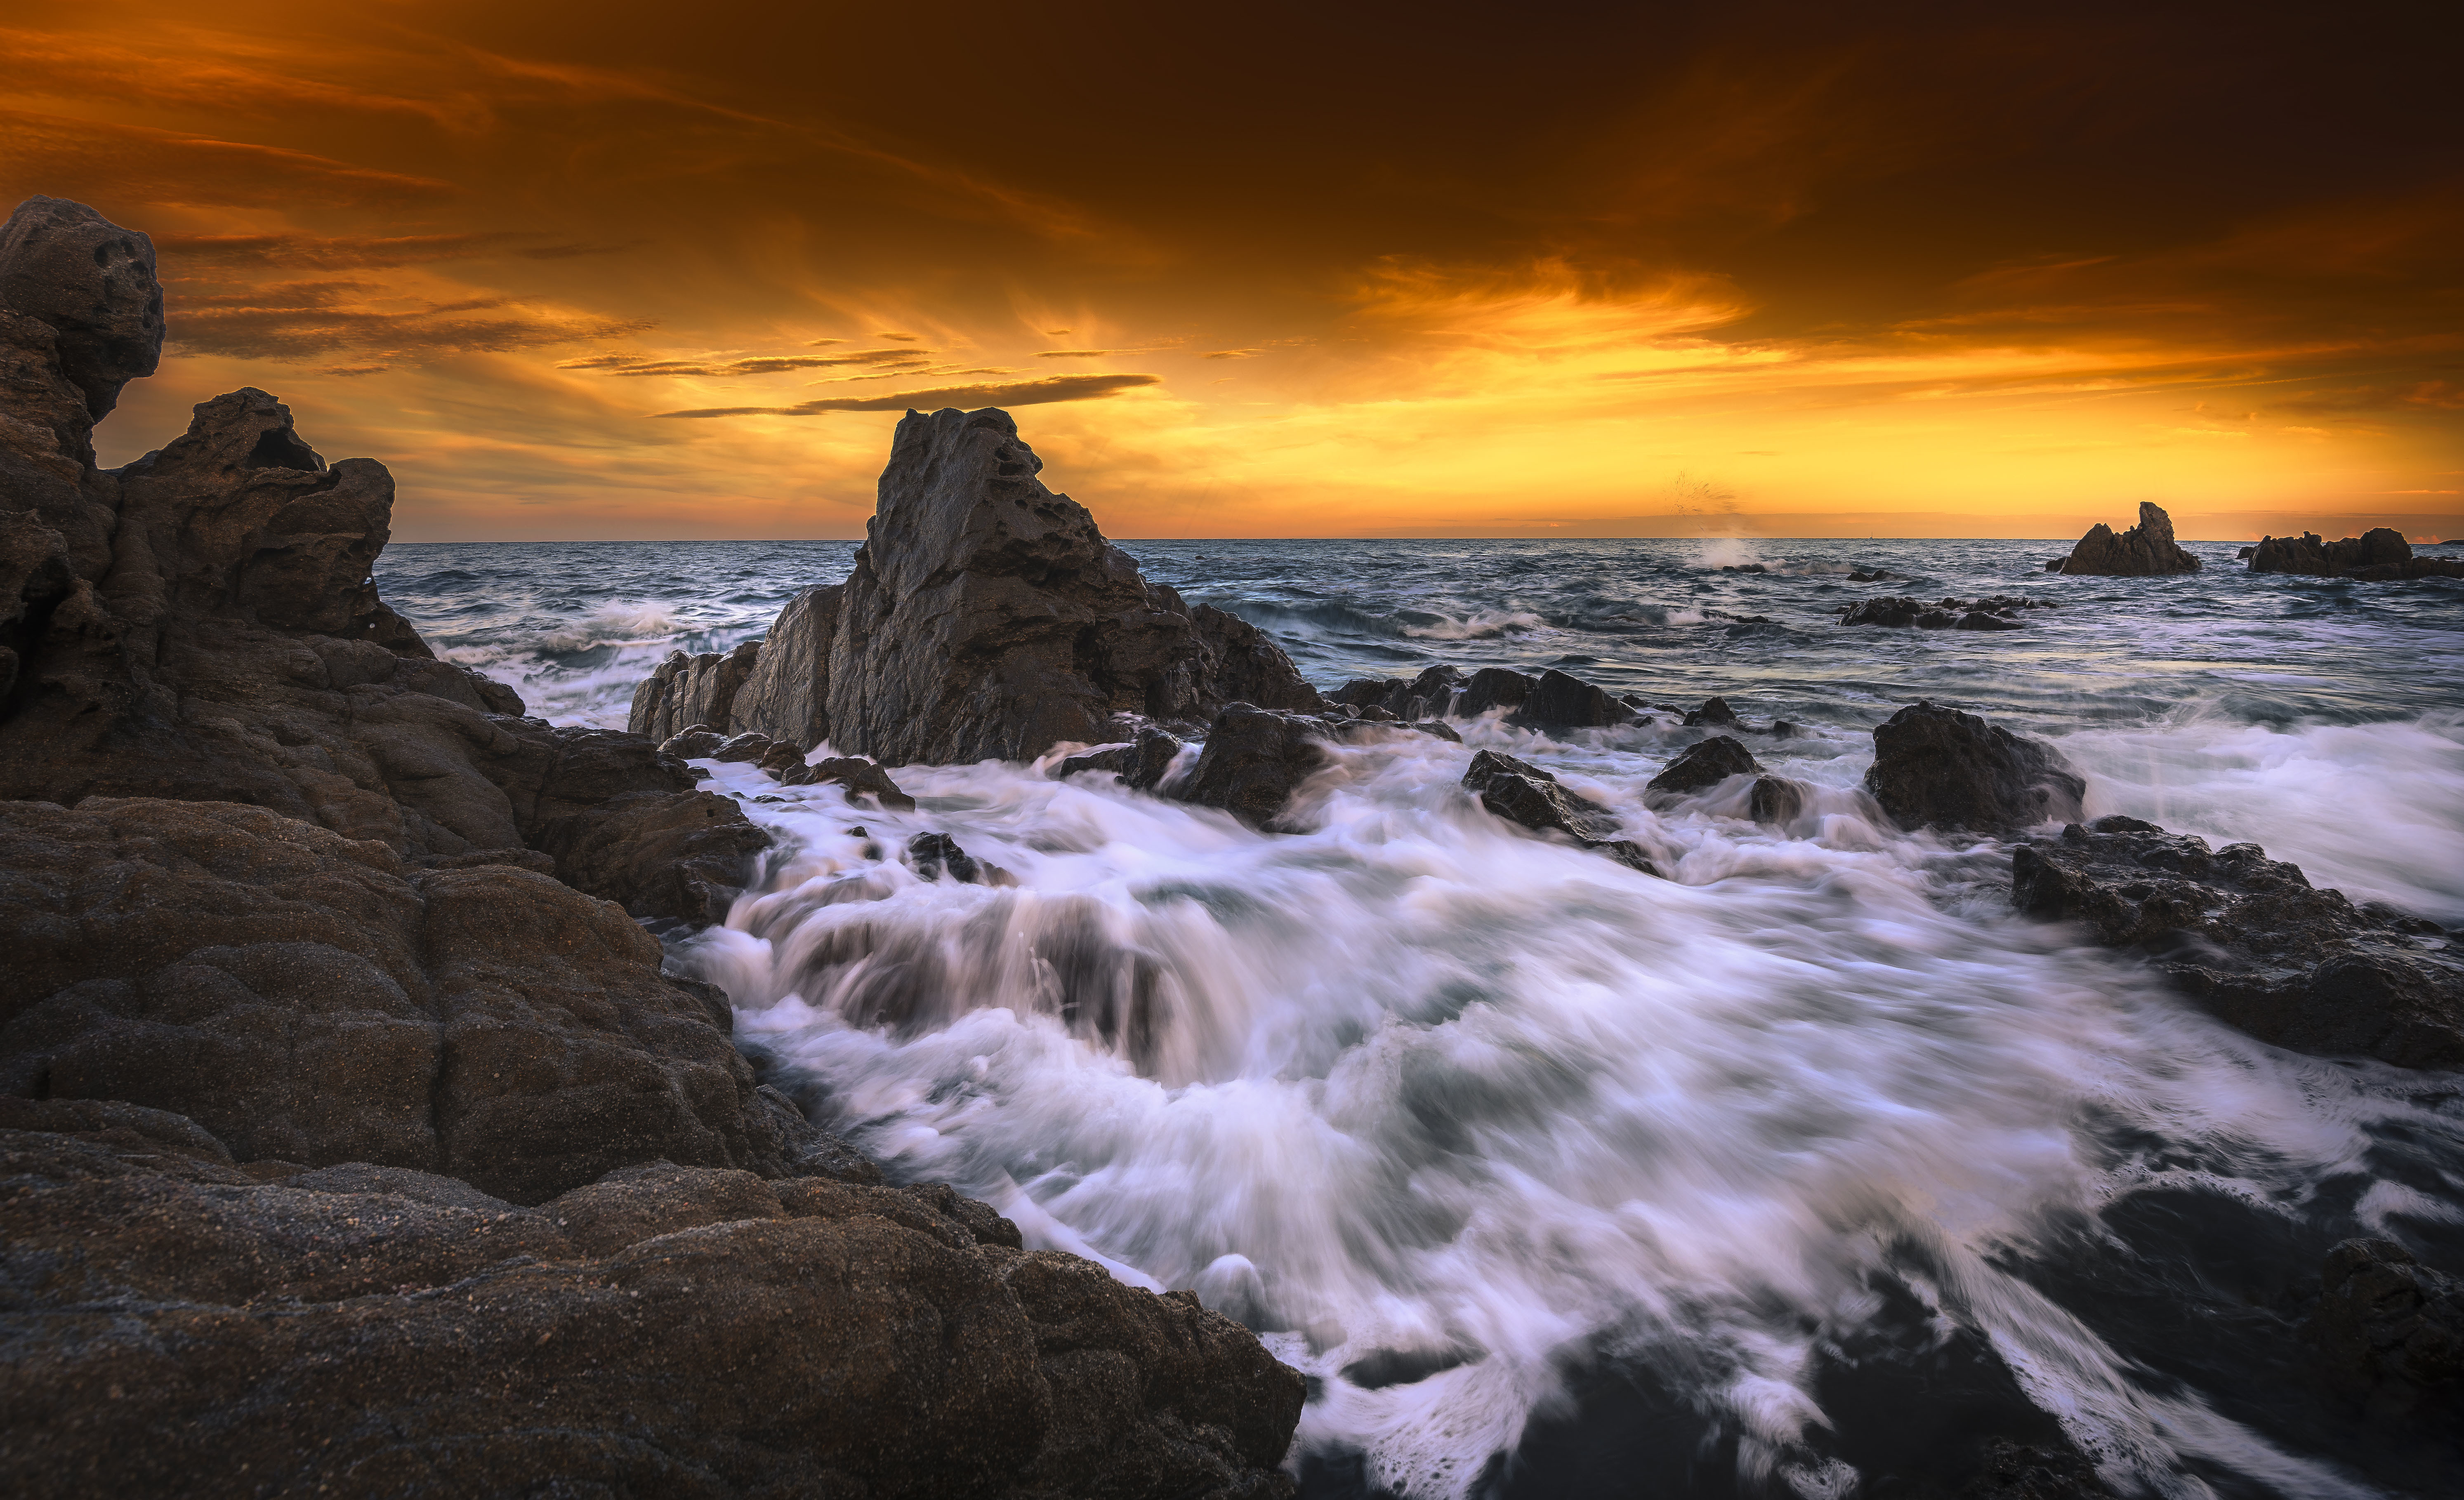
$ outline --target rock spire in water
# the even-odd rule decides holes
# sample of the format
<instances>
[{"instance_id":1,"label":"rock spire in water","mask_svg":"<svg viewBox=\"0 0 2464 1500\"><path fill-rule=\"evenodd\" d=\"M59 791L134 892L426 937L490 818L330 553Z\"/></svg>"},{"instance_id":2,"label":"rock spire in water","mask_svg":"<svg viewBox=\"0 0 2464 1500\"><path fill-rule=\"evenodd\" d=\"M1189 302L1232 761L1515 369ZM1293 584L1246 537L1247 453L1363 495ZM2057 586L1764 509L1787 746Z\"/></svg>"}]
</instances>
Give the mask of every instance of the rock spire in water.
<instances>
[{"instance_id":1,"label":"rock spire in water","mask_svg":"<svg viewBox=\"0 0 2464 1500\"><path fill-rule=\"evenodd\" d=\"M2203 566L2197 557L2176 544L2171 518L2161 507L2144 501L2139 508L2139 524L2117 535L2104 522L2094 525L2056 571L2073 576L2146 576L2197 572Z\"/></svg>"}]
</instances>

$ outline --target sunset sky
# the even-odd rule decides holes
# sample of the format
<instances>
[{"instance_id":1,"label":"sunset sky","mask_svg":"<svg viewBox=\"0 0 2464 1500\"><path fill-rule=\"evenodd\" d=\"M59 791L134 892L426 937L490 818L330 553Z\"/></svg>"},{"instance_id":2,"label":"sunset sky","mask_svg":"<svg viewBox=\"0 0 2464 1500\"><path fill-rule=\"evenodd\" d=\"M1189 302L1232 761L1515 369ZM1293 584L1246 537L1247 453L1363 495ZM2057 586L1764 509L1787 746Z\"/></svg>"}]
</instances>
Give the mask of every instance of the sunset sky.
<instances>
[{"instance_id":1,"label":"sunset sky","mask_svg":"<svg viewBox=\"0 0 2464 1500\"><path fill-rule=\"evenodd\" d=\"M2158 501L2189 537L2397 524L2417 537L2464 535L2464 158L2445 7L1248 5L1244 7L436 3L185 5L17 0L0 12L0 192L72 197L155 237L168 292L171 346L97 436L110 464L175 436L193 402L244 384L275 392L326 457L369 455L395 471L399 539L860 536L891 426L908 406L1008 406L1062 488L1118 535L2068 535Z\"/></svg>"}]
</instances>

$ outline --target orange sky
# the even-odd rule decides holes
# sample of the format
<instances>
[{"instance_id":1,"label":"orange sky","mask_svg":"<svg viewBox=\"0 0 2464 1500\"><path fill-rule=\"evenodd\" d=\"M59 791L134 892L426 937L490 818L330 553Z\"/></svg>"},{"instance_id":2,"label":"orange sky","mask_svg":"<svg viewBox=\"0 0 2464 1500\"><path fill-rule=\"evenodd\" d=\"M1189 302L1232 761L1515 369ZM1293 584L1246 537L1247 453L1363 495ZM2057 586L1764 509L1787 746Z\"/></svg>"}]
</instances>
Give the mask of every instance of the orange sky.
<instances>
[{"instance_id":1,"label":"orange sky","mask_svg":"<svg viewBox=\"0 0 2464 1500\"><path fill-rule=\"evenodd\" d=\"M193 402L244 383L275 391L324 454L380 457L398 476L398 538L858 536L895 417L910 404L1008 405L1062 487L1119 535L1495 534L2071 534L2155 499L2194 537L2396 523L2418 537L2464 533L2464 160L2436 7L2002 7L1252 5L1223 13L1144 6L266 3L241 8L19 0L1 14L0 192L75 197L156 238L169 293L169 356L97 435L108 464L166 441Z\"/></svg>"}]
</instances>

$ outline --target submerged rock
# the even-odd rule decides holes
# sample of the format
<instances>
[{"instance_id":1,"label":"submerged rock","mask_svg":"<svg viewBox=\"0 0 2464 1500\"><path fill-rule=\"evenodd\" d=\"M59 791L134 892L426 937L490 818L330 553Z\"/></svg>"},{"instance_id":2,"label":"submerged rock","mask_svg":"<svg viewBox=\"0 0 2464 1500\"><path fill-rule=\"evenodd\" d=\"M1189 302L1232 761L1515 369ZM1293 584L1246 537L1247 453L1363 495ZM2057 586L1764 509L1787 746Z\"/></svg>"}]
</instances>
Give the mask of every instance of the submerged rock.
<instances>
[{"instance_id":1,"label":"submerged rock","mask_svg":"<svg viewBox=\"0 0 2464 1500\"><path fill-rule=\"evenodd\" d=\"M2057 571L2073 576L2146 576L2198 572L2202 565L2200 559L2177 544L2168 512L2149 502L2139 505L2139 523L2119 535L2101 522L2093 526Z\"/></svg>"},{"instance_id":2,"label":"submerged rock","mask_svg":"<svg viewBox=\"0 0 2464 1500\"><path fill-rule=\"evenodd\" d=\"M1474 755L1462 783L1490 814L1540 834L1560 834L1579 846L1605 855L1639 872L1656 876L1661 872L1638 843L1617 837L1618 820L1613 813L1570 792L1550 772L1501 752L1483 750Z\"/></svg>"},{"instance_id":3,"label":"submerged rock","mask_svg":"<svg viewBox=\"0 0 2464 1500\"><path fill-rule=\"evenodd\" d=\"M1710 737L1685 749L1646 784L1646 793L1663 795L1690 794L1717 785L1733 775L1761 773L1763 767L1734 736L1723 734Z\"/></svg>"},{"instance_id":4,"label":"submerged rock","mask_svg":"<svg viewBox=\"0 0 2464 1500\"><path fill-rule=\"evenodd\" d=\"M2252 842L2212 849L2204 840L2126 816L2066 826L2058 838L2025 842L2013 852L2013 902L2031 916L2079 923L2098 944L2139 951L2220 1017L2276 1045L2325 1055L2368 1055L2408 1068L2464 1065L2464 967L2448 955L2435 925L2389 910L2357 908L2339 891L2314 889L2298 866L2270 859Z\"/></svg>"},{"instance_id":5,"label":"submerged rock","mask_svg":"<svg viewBox=\"0 0 2464 1500\"><path fill-rule=\"evenodd\" d=\"M1007 872L968 855L956 839L945 833L926 833L915 836L906 847L909 859L917 875L927 880L946 879L968 884L1005 885L1017 883Z\"/></svg>"},{"instance_id":6,"label":"submerged rock","mask_svg":"<svg viewBox=\"0 0 2464 1500\"><path fill-rule=\"evenodd\" d=\"M1803 814L1809 801L1807 785L1792 779L1766 774L1758 778L1749 790L1749 816L1759 825L1786 825Z\"/></svg>"},{"instance_id":7,"label":"submerged rock","mask_svg":"<svg viewBox=\"0 0 2464 1500\"><path fill-rule=\"evenodd\" d=\"M2268 536L2250 551L2249 572L2354 578L2365 581L2387 581L2431 576L2464 577L2464 560L2415 556L2402 534L2390 528L2376 528L2358 537L2326 542L2316 533L2303 533L2299 538Z\"/></svg>"},{"instance_id":8,"label":"submerged rock","mask_svg":"<svg viewBox=\"0 0 2464 1500\"><path fill-rule=\"evenodd\" d=\"M189 1140L145 1139L67 1118L47 1130L0 1130L13 1192L0 1203L0 1234L39 1271L19 1283L11 1312L14 1358L0 1369L0 1485L28 1495L71 1489L114 1493L550 1493L1012 1496L1060 1494L1289 1496L1280 1463L1305 1399L1303 1378L1189 1293L1159 1295L1125 1286L1076 1256L1023 1250L1015 1226L940 1185L904 1189L658 1164L610 1174L530 1210L421 1174L357 1168L259 1184Z\"/></svg>"},{"instance_id":9,"label":"submerged rock","mask_svg":"<svg viewBox=\"0 0 2464 1500\"><path fill-rule=\"evenodd\" d=\"M2323 1260L2321 1300L2301 1332L2315 1348L2330 1387L2382 1418L2408 1418L2426 1426L2464 1420L2464 1282L2420 1263L2405 1247L2387 1239L2353 1239L2335 1246Z\"/></svg>"},{"instance_id":10,"label":"submerged rock","mask_svg":"<svg viewBox=\"0 0 2464 1500\"><path fill-rule=\"evenodd\" d=\"M1865 787L1900 827L1997 832L2079 816L2085 782L2050 744L2014 734L1979 717L1923 701L1901 709L1873 731L1877 756L1865 778Z\"/></svg>"},{"instance_id":11,"label":"submerged rock","mask_svg":"<svg viewBox=\"0 0 2464 1500\"><path fill-rule=\"evenodd\" d=\"M1905 597L1887 597L1859 601L1846 609L1839 622L1843 626L1859 625L1896 628L1995 630L2023 627L2019 614L2026 610L2056 607L2053 601L2013 596L1991 596L1971 600L1952 598L1927 602Z\"/></svg>"}]
</instances>

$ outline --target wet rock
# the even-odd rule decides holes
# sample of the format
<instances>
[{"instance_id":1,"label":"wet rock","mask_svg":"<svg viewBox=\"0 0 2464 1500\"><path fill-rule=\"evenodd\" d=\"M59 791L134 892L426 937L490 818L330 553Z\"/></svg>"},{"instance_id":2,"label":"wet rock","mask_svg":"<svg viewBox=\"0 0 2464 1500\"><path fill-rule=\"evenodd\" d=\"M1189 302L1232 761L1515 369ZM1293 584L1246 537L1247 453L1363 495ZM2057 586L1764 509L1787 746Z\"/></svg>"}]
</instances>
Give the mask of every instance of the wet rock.
<instances>
[{"instance_id":1,"label":"wet rock","mask_svg":"<svg viewBox=\"0 0 2464 1500\"><path fill-rule=\"evenodd\" d=\"M2297 865L2268 859L2258 845L2241 842L2214 850L2196 837L2173 835L2142 820L2112 815L2020 845L2013 854L2013 902L2018 909L2040 918L2077 923L2099 944L2139 951L2219 1017L2274 1044L2323 1055L2368 1055L2408 1068L2464 1065L2464 968L2445 949L2436 926L2394 912L2358 909L2339 891L2314 889Z\"/></svg>"},{"instance_id":2,"label":"wet rock","mask_svg":"<svg viewBox=\"0 0 2464 1500\"><path fill-rule=\"evenodd\" d=\"M0 230L0 307L39 320L56 332L60 373L84 395L91 420L99 421L114 409L120 390L130 380L155 374L165 335L164 303L154 250L148 235L118 227L83 204L37 195L22 202Z\"/></svg>"},{"instance_id":3,"label":"wet rock","mask_svg":"<svg viewBox=\"0 0 2464 1500\"><path fill-rule=\"evenodd\" d=\"M2011 629L2023 623L2017 617L2026 610L2056 607L2054 601L2013 596L1991 596L1971 600L1950 598L1929 603L1906 597L1888 597L1859 601L1846 608L1840 625L1864 625L1889 628L1963 629Z\"/></svg>"},{"instance_id":4,"label":"wet rock","mask_svg":"<svg viewBox=\"0 0 2464 1500\"><path fill-rule=\"evenodd\" d=\"M778 1130L755 1104L752 1070L729 1043L727 1011L660 975L660 946L619 909L534 872L500 864L417 871L382 844L354 841L268 811L231 804L96 798L72 811L42 803L0 803L0 1092L125 1101L195 1119L245 1161L270 1157L316 1165L356 1161L445 1173L514 1202L535 1202L625 1163L652 1159L780 1171Z\"/></svg>"},{"instance_id":5,"label":"wet rock","mask_svg":"<svg viewBox=\"0 0 2464 1500\"><path fill-rule=\"evenodd\" d=\"M1544 672L1532 685L1515 717L1522 723L1551 728L1604 727L1625 724L1635 717L1627 707L1599 687L1553 668Z\"/></svg>"},{"instance_id":6,"label":"wet rock","mask_svg":"<svg viewBox=\"0 0 2464 1500\"><path fill-rule=\"evenodd\" d=\"M207 1160L128 1148L105 1134L0 1132L12 1193L0 1203L0 1231L29 1271L12 1289L12 1359L0 1368L0 1481L12 1491L143 1493L404 1493L860 1494L913 1497L1070 1494L1289 1496L1278 1466L1298 1420L1304 1382L1243 1330L1195 1302L1129 1289L1075 1256L1020 1250L1015 1227L944 1187L905 1190L659 1164L611 1174L534 1210L453 1202L398 1175L265 1185Z\"/></svg>"},{"instance_id":7,"label":"wet rock","mask_svg":"<svg viewBox=\"0 0 2464 1500\"><path fill-rule=\"evenodd\" d=\"M1873 731L1877 755L1864 785L1900 827L1993 832L2079 817L2085 783L2050 744L2014 734L1979 717L1922 701L1903 708Z\"/></svg>"},{"instance_id":8,"label":"wet rock","mask_svg":"<svg viewBox=\"0 0 2464 1500\"><path fill-rule=\"evenodd\" d=\"M1582 847L1604 855L1644 874L1659 875L1659 871L1638 843L1616 837L1619 822L1613 813L1568 791L1551 773L1508 755L1485 750L1474 756L1462 783L1490 814L1540 834L1560 834Z\"/></svg>"},{"instance_id":9,"label":"wet rock","mask_svg":"<svg viewBox=\"0 0 2464 1500\"><path fill-rule=\"evenodd\" d=\"M1124 777L1126 785L1135 790L1150 791L1160 789L1176 764L1184 748L1183 742L1170 732L1151 727L1142 727L1135 739L1133 763Z\"/></svg>"},{"instance_id":10,"label":"wet rock","mask_svg":"<svg viewBox=\"0 0 2464 1500\"><path fill-rule=\"evenodd\" d=\"M1738 739L1726 734L1713 736L1689 747L1676 757L1646 784L1646 792L1661 795L1688 794L1713 787L1733 775L1760 773L1763 768Z\"/></svg>"},{"instance_id":11,"label":"wet rock","mask_svg":"<svg viewBox=\"0 0 2464 1500\"><path fill-rule=\"evenodd\" d=\"M1364 722L1378 723L1398 723L1401 716L1382 707L1372 706L1356 707L1351 716Z\"/></svg>"},{"instance_id":12,"label":"wet rock","mask_svg":"<svg viewBox=\"0 0 2464 1500\"><path fill-rule=\"evenodd\" d=\"M2449 558L2416 557L2401 533L2389 528L2375 528L2359 537L2325 542L2316 533L2303 533L2299 538L2267 536L2250 552L2249 571L2351 578L2364 581L2388 581L2428 576L2464 576L2464 561Z\"/></svg>"},{"instance_id":13,"label":"wet rock","mask_svg":"<svg viewBox=\"0 0 2464 1500\"><path fill-rule=\"evenodd\" d=\"M777 744L768 735L747 731L729 736L709 756L723 763L759 763Z\"/></svg>"},{"instance_id":14,"label":"wet rock","mask_svg":"<svg viewBox=\"0 0 2464 1500\"><path fill-rule=\"evenodd\" d=\"M850 799L856 796L869 796L876 805L887 811L911 812L917 806L912 796L902 791L877 762L856 757L831 757L809 766L801 766L781 778L783 785L834 784L846 788Z\"/></svg>"},{"instance_id":15,"label":"wet rock","mask_svg":"<svg viewBox=\"0 0 2464 1500\"><path fill-rule=\"evenodd\" d=\"M2255 555L2256 550L2255 546L2245 546L2238 549L2235 554L2237 559L2247 561Z\"/></svg>"},{"instance_id":16,"label":"wet rock","mask_svg":"<svg viewBox=\"0 0 2464 1500\"><path fill-rule=\"evenodd\" d=\"M1164 720L1200 720L1243 693L1250 700L1315 712L1323 705L1279 649L1246 622L1204 605L1190 609L1170 587L1146 583L1128 555L1107 542L1087 511L1035 478L1042 466L1005 412L910 414L898 426L867 538L839 599L829 668L826 710L833 743L890 763L954 764L991 758L1027 761L1060 741L1098 742L1111 714L1127 710Z\"/></svg>"},{"instance_id":17,"label":"wet rock","mask_svg":"<svg viewBox=\"0 0 2464 1500\"><path fill-rule=\"evenodd\" d=\"M1055 769L1054 775L1063 779L1084 772L1104 772L1125 777L1138 765L1135 744L1124 743L1094 748L1083 752L1064 758Z\"/></svg>"},{"instance_id":18,"label":"wet rock","mask_svg":"<svg viewBox=\"0 0 2464 1500\"><path fill-rule=\"evenodd\" d=\"M1007 884L1015 882L1001 868L984 863L968 855L955 838L945 833L926 833L915 836L906 847L910 861L919 877L928 880L947 879L966 884Z\"/></svg>"},{"instance_id":19,"label":"wet rock","mask_svg":"<svg viewBox=\"0 0 2464 1500\"><path fill-rule=\"evenodd\" d=\"M1473 718L1497 707L1518 709L1526 703L1537 686L1537 679L1507 668L1489 667L1476 671L1464 685L1451 711L1453 717Z\"/></svg>"},{"instance_id":20,"label":"wet rock","mask_svg":"<svg viewBox=\"0 0 2464 1500\"><path fill-rule=\"evenodd\" d=\"M1688 727L1710 726L1738 727L1742 724L1733 709L1723 697L1715 696L1705 701L1700 709L1687 712L1683 722Z\"/></svg>"},{"instance_id":21,"label":"wet rock","mask_svg":"<svg viewBox=\"0 0 2464 1500\"><path fill-rule=\"evenodd\" d=\"M727 728L749 730L803 745L820 745L831 739L827 707L829 672L844 585L832 584L804 590L790 600L769 627L753 666L736 694Z\"/></svg>"},{"instance_id":22,"label":"wet rock","mask_svg":"<svg viewBox=\"0 0 2464 1500\"><path fill-rule=\"evenodd\" d=\"M1762 775L1753 783L1749 793L1749 815L1757 824L1780 826L1792 822L1805 811L1809 800L1805 784L1784 777Z\"/></svg>"},{"instance_id":23,"label":"wet rock","mask_svg":"<svg viewBox=\"0 0 2464 1500\"><path fill-rule=\"evenodd\" d=\"M2324 1258L2321 1302L2303 1327L2303 1337L2318 1350L2320 1365L2332 1389L2370 1408L2374 1417L2453 1422L2464 1416L2464 1282L2420 1264L2403 1246L2387 1239L2353 1239L2338 1244Z\"/></svg>"},{"instance_id":24,"label":"wet rock","mask_svg":"<svg viewBox=\"0 0 2464 1500\"><path fill-rule=\"evenodd\" d=\"M772 742L754 763L758 770L785 784L797 784L805 763L806 752L802 746L785 742Z\"/></svg>"},{"instance_id":25,"label":"wet rock","mask_svg":"<svg viewBox=\"0 0 2464 1500\"><path fill-rule=\"evenodd\" d=\"M1406 727L1422 734L1459 744L1463 742L1461 734L1442 720L1424 720L1410 724Z\"/></svg>"},{"instance_id":26,"label":"wet rock","mask_svg":"<svg viewBox=\"0 0 2464 1500\"><path fill-rule=\"evenodd\" d=\"M2139 523L2119 535L2103 523L2096 523L2082 538L2058 571L2071 576L2145 576L2199 572L2202 562L2176 543L2170 516L2160 507L2145 501L2139 506Z\"/></svg>"},{"instance_id":27,"label":"wet rock","mask_svg":"<svg viewBox=\"0 0 2464 1500\"><path fill-rule=\"evenodd\" d=\"M1958 618L1950 628L1965 630L2011 630L2024 628L2022 621L1979 610L1970 610Z\"/></svg>"},{"instance_id":28,"label":"wet rock","mask_svg":"<svg viewBox=\"0 0 2464 1500\"><path fill-rule=\"evenodd\" d=\"M630 705L627 729L656 740L666 740L693 725L722 726L733 724L734 706L743 684L755 669L761 642L746 641L726 652L693 655L673 651L651 675L637 686Z\"/></svg>"},{"instance_id":29,"label":"wet rock","mask_svg":"<svg viewBox=\"0 0 2464 1500\"><path fill-rule=\"evenodd\" d=\"M1226 810L1254 828L1274 826L1299 785L1325 761L1322 741L1328 728L1318 719L1236 704L1224 709L1210 726L1198 762L1174 794L1181 801Z\"/></svg>"},{"instance_id":30,"label":"wet rock","mask_svg":"<svg viewBox=\"0 0 2464 1500\"><path fill-rule=\"evenodd\" d=\"M724 743L724 739L719 733L704 725L694 724L661 744L659 748L661 753L683 759L712 758Z\"/></svg>"},{"instance_id":31,"label":"wet rock","mask_svg":"<svg viewBox=\"0 0 2464 1500\"><path fill-rule=\"evenodd\" d=\"M696 927L723 923L737 894L748 883L759 856L770 846L770 835L747 821L734 800L717 793L698 791L639 791L597 801L585 810L548 821L534 837L540 851L554 858L556 877L575 888L616 902L635 918L669 920Z\"/></svg>"}]
</instances>

